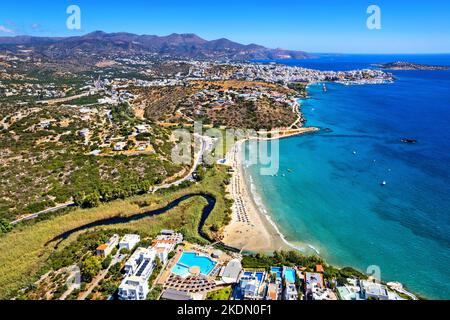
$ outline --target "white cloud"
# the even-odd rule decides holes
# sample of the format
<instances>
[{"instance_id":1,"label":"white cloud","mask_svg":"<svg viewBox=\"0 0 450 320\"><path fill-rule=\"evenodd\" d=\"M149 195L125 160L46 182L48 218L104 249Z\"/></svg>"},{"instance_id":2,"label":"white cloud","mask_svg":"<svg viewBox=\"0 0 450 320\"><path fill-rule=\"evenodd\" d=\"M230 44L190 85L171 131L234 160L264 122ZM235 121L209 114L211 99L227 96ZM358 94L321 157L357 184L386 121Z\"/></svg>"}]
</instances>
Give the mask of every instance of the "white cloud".
<instances>
[{"instance_id":1,"label":"white cloud","mask_svg":"<svg viewBox=\"0 0 450 320\"><path fill-rule=\"evenodd\" d=\"M13 33L14 31L5 27L6 26L0 25L0 32L5 33Z\"/></svg>"}]
</instances>

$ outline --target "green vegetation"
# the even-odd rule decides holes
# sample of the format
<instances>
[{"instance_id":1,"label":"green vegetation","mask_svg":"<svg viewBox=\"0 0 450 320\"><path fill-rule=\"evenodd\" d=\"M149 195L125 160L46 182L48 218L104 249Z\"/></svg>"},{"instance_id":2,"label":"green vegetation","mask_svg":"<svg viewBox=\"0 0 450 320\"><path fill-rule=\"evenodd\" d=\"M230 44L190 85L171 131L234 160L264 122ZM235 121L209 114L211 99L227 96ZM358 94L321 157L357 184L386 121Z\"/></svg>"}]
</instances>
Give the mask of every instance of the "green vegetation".
<instances>
[{"instance_id":1,"label":"green vegetation","mask_svg":"<svg viewBox=\"0 0 450 320\"><path fill-rule=\"evenodd\" d=\"M57 270L61 268L76 264L85 259L89 256L89 253L93 253L99 244L105 243L114 233L121 235L127 234L128 230L99 230L97 231L93 231L79 235L76 240L72 242L61 250L55 251L50 255L47 261L48 266L53 270ZM102 266L103 269L107 267Z\"/></svg>"},{"instance_id":2,"label":"green vegetation","mask_svg":"<svg viewBox=\"0 0 450 320\"><path fill-rule=\"evenodd\" d=\"M303 83L289 83L288 86L289 88L298 92L302 97L306 97L307 95L307 84Z\"/></svg>"},{"instance_id":3,"label":"green vegetation","mask_svg":"<svg viewBox=\"0 0 450 320\"><path fill-rule=\"evenodd\" d=\"M101 257L97 256L90 255L82 261L81 266L82 281L86 282L88 283L92 281L94 277L98 275L98 274L102 269L102 262Z\"/></svg>"},{"instance_id":4,"label":"green vegetation","mask_svg":"<svg viewBox=\"0 0 450 320\"><path fill-rule=\"evenodd\" d=\"M99 98L100 100L101 96L97 94L93 95L90 95L82 97L72 100L68 101L69 104L74 105L86 105L97 104Z\"/></svg>"},{"instance_id":5,"label":"green vegetation","mask_svg":"<svg viewBox=\"0 0 450 320\"><path fill-rule=\"evenodd\" d=\"M13 227L12 226L9 221L8 221L5 219L0 219L0 235L4 233L6 233L12 230Z\"/></svg>"},{"instance_id":6,"label":"green vegetation","mask_svg":"<svg viewBox=\"0 0 450 320\"><path fill-rule=\"evenodd\" d=\"M203 230L214 239L214 233L210 228L215 224L222 227L230 220L230 210L229 201L225 199L225 188L229 181L229 175L226 168L221 166L214 166L206 172L205 179L198 183L182 188L167 190L154 194L148 194L102 204L98 207L90 209L78 209L70 211L66 214L53 216L47 220L21 225L0 237L0 293L0 298L7 298L15 295L17 290L35 282L40 276L49 270L72 264L82 260L87 251L94 250L94 246L106 240L107 234L97 239L93 236L86 235L86 242L77 245L78 241L74 242L82 232L72 235L55 251L52 244L45 244L62 233L101 219L120 216L130 216L163 207L172 201L184 195L200 193L207 193L215 197L217 204L206 221ZM203 209L207 203L203 197L193 197L162 215L144 218L138 221L134 221L124 224L103 226L98 229L112 232L118 228L140 233L144 237L152 237L156 235L163 229L173 229L183 233L187 240L198 242L205 242L197 233L197 229ZM72 254L63 253L66 247Z\"/></svg>"},{"instance_id":7,"label":"green vegetation","mask_svg":"<svg viewBox=\"0 0 450 320\"><path fill-rule=\"evenodd\" d=\"M147 297L147 300L156 300L160 297L163 290L163 286L159 285L155 285L151 291L149 293Z\"/></svg>"},{"instance_id":8,"label":"green vegetation","mask_svg":"<svg viewBox=\"0 0 450 320\"><path fill-rule=\"evenodd\" d=\"M139 194L147 191L151 185L159 184L166 178L171 177L182 170L182 166L173 164L169 159L173 145L170 139L171 130L154 125L149 125L154 154L123 155L111 153L111 149L99 147L106 141L114 144L113 138L127 140L128 136L122 137L121 133L129 134L138 120L130 116L129 106L117 106L114 114L120 122L111 124L100 108L95 108L99 113L92 114L89 121L83 119L76 108L65 106L40 106L36 108L25 107L17 108L7 105L0 109L0 119L6 118L9 123L8 129L0 130L0 149L3 153L0 163L0 180L8 182L8 188L0 188L0 217L10 221L16 219L18 215L34 213L53 206L58 203L68 202L73 198L85 207L92 207L98 205L100 201L107 201ZM86 144L79 131L86 128L90 133L90 141ZM96 148L111 156L94 156L88 154ZM47 126L41 127L42 121L48 121Z\"/></svg>"},{"instance_id":9,"label":"green vegetation","mask_svg":"<svg viewBox=\"0 0 450 320\"><path fill-rule=\"evenodd\" d=\"M264 268L266 269L272 266L302 266L307 268L314 269L317 264L322 264L324 263L323 259L317 256L305 256L296 251L275 251L273 255L267 255L259 253L257 254L244 256L242 262L242 266L245 268Z\"/></svg>"},{"instance_id":10,"label":"green vegetation","mask_svg":"<svg viewBox=\"0 0 450 320\"><path fill-rule=\"evenodd\" d=\"M353 278L353 277L361 279L367 279L367 275L354 269L350 267L345 267L341 269L328 265L324 267L324 278L328 280L335 279L336 279L338 284L342 285L347 283L347 278Z\"/></svg>"},{"instance_id":11,"label":"green vegetation","mask_svg":"<svg viewBox=\"0 0 450 320\"><path fill-rule=\"evenodd\" d=\"M231 286L230 286L214 291L208 293L206 299L209 300L217 300L224 301L229 300L230 296L231 296L232 290Z\"/></svg>"}]
</instances>

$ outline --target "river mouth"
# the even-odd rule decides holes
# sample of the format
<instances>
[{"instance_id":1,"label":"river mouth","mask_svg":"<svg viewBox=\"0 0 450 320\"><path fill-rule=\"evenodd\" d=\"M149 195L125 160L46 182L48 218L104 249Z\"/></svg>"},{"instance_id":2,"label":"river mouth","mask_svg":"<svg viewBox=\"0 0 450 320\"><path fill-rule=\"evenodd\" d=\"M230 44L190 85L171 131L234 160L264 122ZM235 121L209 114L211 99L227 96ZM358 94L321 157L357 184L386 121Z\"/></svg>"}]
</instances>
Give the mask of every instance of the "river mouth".
<instances>
[{"instance_id":1,"label":"river mouth","mask_svg":"<svg viewBox=\"0 0 450 320\"><path fill-rule=\"evenodd\" d=\"M137 221L146 218L160 215L165 213L178 206L183 202L195 197L202 197L207 201L207 205L203 208L201 217L197 229L199 235L208 242L212 242L212 239L203 230L204 225L210 214L215 207L216 203L216 199L212 195L204 193L197 193L193 194L188 194L174 200L164 207L130 216L126 217L122 217L118 216L99 220L77 227L60 234L49 241L44 245L47 246L51 243L56 242L55 247L56 250L61 243L73 234L82 231L91 229L97 227L128 223L133 221Z\"/></svg>"}]
</instances>

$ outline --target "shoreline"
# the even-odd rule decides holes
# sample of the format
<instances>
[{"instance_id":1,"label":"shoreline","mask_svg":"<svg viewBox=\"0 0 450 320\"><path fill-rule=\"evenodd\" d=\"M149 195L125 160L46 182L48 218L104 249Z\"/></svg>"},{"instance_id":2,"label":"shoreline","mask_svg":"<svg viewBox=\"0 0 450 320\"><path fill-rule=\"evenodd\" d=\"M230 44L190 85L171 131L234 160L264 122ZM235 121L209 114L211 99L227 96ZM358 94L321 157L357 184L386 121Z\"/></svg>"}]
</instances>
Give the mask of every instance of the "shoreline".
<instances>
[{"instance_id":1,"label":"shoreline","mask_svg":"<svg viewBox=\"0 0 450 320\"><path fill-rule=\"evenodd\" d=\"M249 197L248 201L252 203L255 211L261 222L259 234L247 234L243 235L244 238L257 237L259 240L259 245L254 247L248 246L242 248L253 253L272 253L277 250L284 249L293 249L303 254L310 249L318 256L325 259L321 252L311 245L307 243L296 242L292 243L288 241L280 230L276 223L264 207L258 206L256 198L260 198L259 194L255 192L252 177L248 180L245 176L245 170L244 166L245 154L238 152L240 162L233 173L233 177L237 175L242 179L246 189L246 193L245 197ZM394 278L380 279L377 282L385 285L395 292L403 293L413 300L426 299L427 296L422 293L418 294L414 291L410 291L409 286L399 282ZM314 132L320 129L312 127L310 128L299 128L297 133L266 138L251 137L237 142L230 152L234 154L236 152L234 149L237 144L241 149L243 144L246 140L266 140L286 138L301 134ZM276 245L267 242L264 246L261 243L268 235ZM229 225L225 229L227 232L228 227L233 228L235 214L233 205L233 218ZM228 235L223 242L232 241L237 241L232 236ZM332 264L334 267L343 268L349 265L342 265ZM350 267L363 273L360 269L350 266ZM264 247L265 251L259 248ZM300 247L295 244L300 244ZM239 248L239 246L233 245Z\"/></svg>"},{"instance_id":2,"label":"shoreline","mask_svg":"<svg viewBox=\"0 0 450 320\"><path fill-rule=\"evenodd\" d=\"M248 140L269 140L286 138L308 133L316 132L320 129L313 127L296 129L289 129L289 133L268 138L263 138L253 137L237 141L227 154L224 165L230 166L233 170L231 181L227 189L228 194L234 201L232 208L232 217L231 221L224 229L222 242L227 245L241 249L243 251L271 253L274 251L284 249L293 249L304 252L304 250L289 242L281 232L276 224L266 211L257 203L252 185L252 181L248 181L245 175L243 145ZM318 254L317 249L311 248Z\"/></svg>"}]
</instances>

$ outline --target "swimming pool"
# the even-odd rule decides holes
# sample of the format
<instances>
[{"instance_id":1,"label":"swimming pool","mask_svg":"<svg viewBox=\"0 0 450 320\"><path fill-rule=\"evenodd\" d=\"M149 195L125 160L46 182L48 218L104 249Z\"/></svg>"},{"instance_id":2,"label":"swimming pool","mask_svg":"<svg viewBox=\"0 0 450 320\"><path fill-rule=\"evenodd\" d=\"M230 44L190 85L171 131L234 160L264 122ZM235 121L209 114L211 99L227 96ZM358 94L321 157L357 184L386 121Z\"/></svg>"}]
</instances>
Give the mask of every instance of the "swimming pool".
<instances>
[{"instance_id":1,"label":"swimming pool","mask_svg":"<svg viewBox=\"0 0 450 320\"><path fill-rule=\"evenodd\" d=\"M294 283L295 283L296 279L296 273L294 269L289 268L285 268L284 271L284 276L287 282Z\"/></svg>"},{"instance_id":2,"label":"swimming pool","mask_svg":"<svg viewBox=\"0 0 450 320\"><path fill-rule=\"evenodd\" d=\"M244 275L247 276L255 276L258 280L259 282L263 282L262 281L264 277L264 272L259 272L248 271L244 272Z\"/></svg>"},{"instance_id":3,"label":"swimming pool","mask_svg":"<svg viewBox=\"0 0 450 320\"><path fill-rule=\"evenodd\" d=\"M205 256L201 256L194 252L183 252L182 255L175 266L172 268L171 272L177 275L184 277L190 274L189 269L193 267L198 267L202 275L208 275L212 271L216 264L213 260Z\"/></svg>"},{"instance_id":4,"label":"swimming pool","mask_svg":"<svg viewBox=\"0 0 450 320\"><path fill-rule=\"evenodd\" d=\"M282 268L280 267L271 267L271 273L275 273L276 274L276 278L279 279L283 278L282 277Z\"/></svg>"}]
</instances>

